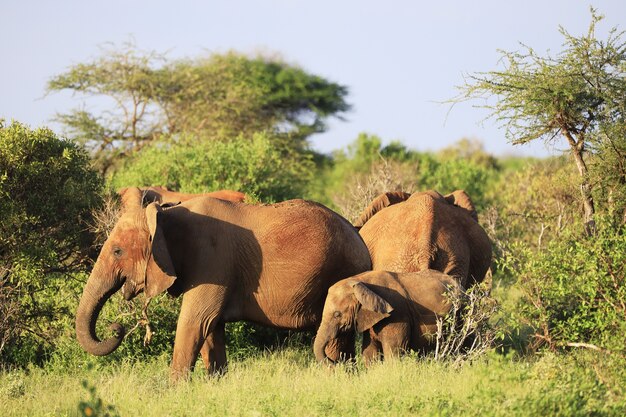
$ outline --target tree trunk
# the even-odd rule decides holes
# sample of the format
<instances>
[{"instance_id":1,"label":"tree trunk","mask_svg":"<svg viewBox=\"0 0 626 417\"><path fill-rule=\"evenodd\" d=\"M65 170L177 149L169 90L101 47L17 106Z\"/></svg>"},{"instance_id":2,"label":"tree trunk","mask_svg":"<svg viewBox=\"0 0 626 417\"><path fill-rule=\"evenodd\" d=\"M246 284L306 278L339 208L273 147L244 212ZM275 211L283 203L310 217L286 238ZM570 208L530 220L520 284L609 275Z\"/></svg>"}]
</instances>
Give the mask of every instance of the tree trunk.
<instances>
[{"instance_id":1,"label":"tree trunk","mask_svg":"<svg viewBox=\"0 0 626 417\"><path fill-rule=\"evenodd\" d=\"M591 193L592 188L587 179L588 169L583 157L584 145L584 140L581 133L578 142L567 129L562 129L563 134L567 139L571 148L573 157L581 177L581 183L580 187L584 212L584 218L583 216L585 231L590 236L595 235L596 231L596 226L594 217L595 213L594 201Z\"/></svg>"}]
</instances>

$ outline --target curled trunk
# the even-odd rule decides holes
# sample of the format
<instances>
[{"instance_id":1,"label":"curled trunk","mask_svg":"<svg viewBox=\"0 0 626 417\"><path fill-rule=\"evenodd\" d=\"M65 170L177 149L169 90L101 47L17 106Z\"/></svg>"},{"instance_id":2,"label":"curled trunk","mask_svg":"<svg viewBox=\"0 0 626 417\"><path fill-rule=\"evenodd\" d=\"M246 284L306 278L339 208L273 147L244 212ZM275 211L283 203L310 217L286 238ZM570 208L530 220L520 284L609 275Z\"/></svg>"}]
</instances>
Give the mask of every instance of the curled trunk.
<instances>
[{"instance_id":1,"label":"curled trunk","mask_svg":"<svg viewBox=\"0 0 626 417\"><path fill-rule=\"evenodd\" d=\"M114 336L101 341L96 334L96 323L100 312L105 303L114 293L120 289L123 283L121 280L112 280L108 284L99 279L98 275L92 273L84 289L77 312L76 321L76 333L78 341L85 351L97 356L102 356L107 355L114 351L120 344L124 336L124 329L119 323L114 323L109 327L115 332Z\"/></svg>"},{"instance_id":2,"label":"curled trunk","mask_svg":"<svg viewBox=\"0 0 626 417\"><path fill-rule=\"evenodd\" d=\"M322 326L318 331L315 338L314 347L314 353L317 361L322 362L327 362L334 363L334 361L326 355L326 348L329 343L331 339L329 336L327 331L324 331L324 329Z\"/></svg>"}]
</instances>

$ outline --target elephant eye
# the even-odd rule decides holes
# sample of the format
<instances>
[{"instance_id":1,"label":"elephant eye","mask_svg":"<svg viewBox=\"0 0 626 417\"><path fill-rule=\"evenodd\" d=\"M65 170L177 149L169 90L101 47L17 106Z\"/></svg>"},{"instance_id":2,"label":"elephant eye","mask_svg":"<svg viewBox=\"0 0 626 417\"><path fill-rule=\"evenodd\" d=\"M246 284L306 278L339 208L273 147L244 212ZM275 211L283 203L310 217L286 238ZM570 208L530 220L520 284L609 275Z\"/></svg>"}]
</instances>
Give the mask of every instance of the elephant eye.
<instances>
[{"instance_id":1,"label":"elephant eye","mask_svg":"<svg viewBox=\"0 0 626 417\"><path fill-rule=\"evenodd\" d=\"M113 249L113 253L115 257L119 258L123 254L123 250L121 248L117 247Z\"/></svg>"},{"instance_id":2,"label":"elephant eye","mask_svg":"<svg viewBox=\"0 0 626 417\"><path fill-rule=\"evenodd\" d=\"M340 311L335 311L333 315L334 318L338 318L342 316L340 315L342 315Z\"/></svg>"}]
</instances>

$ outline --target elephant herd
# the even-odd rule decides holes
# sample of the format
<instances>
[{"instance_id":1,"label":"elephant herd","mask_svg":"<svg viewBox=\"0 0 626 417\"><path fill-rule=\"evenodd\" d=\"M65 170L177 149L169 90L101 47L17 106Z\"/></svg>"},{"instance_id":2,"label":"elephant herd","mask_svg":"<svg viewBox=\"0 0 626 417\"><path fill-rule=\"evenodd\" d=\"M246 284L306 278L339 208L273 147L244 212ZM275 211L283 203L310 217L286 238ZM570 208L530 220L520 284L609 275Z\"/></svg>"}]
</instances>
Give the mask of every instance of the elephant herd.
<instances>
[{"instance_id":1,"label":"elephant herd","mask_svg":"<svg viewBox=\"0 0 626 417\"><path fill-rule=\"evenodd\" d=\"M431 191L412 194L391 192L380 195L364 211L355 225L321 204L304 200L292 200L274 204L245 204L245 194L226 190L203 194L182 194L160 187L130 188L119 190L122 204L120 217L103 246L83 291L76 315L76 332L79 343L88 353L105 356L116 349L124 339L124 328L118 324L112 324L113 336L102 341L96 334L97 318L106 301L120 289L128 301L143 291L148 299L166 291L173 296L182 296L171 365L171 376L174 380L187 376L200 354L209 373L220 373L226 368L225 323L243 320L274 328L317 331L313 350L318 360L332 362L355 355L355 332L363 333L363 357L366 364L381 357L393 357L406 350L426 351L432 346L437 316L445 316L451 308L450 294L461 294L463 290L483 280L491 262L491 242L478 223L473 203L464 191L457 191L447 196Z\"/></svg>"}]
</instances>

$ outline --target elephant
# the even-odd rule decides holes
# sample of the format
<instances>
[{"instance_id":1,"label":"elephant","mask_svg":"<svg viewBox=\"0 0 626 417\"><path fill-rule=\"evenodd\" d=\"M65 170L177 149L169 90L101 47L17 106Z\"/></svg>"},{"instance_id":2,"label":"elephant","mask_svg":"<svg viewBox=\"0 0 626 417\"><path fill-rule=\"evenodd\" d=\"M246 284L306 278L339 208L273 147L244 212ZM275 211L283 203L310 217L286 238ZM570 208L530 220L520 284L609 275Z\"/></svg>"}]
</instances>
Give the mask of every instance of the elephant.
<instances>
[{"instance_id":1,"label":"elephant","mask_svg":"<svg viewBox=\"0 0 626 417\"><path fill-rule=\"evenodd\" d=\"M430 269L438 270L456 278L465 289L483 281L491 263L492 249L490 239L479 223L475 208L469 196L461 189L444 197L439 193L433 190L411 194L400 192L388 192L376 197L360 216L355 225L370 251L374 270L384 270L396 272L414 272Z\"/></svg>"},{"instance_id":2,"label":"elephant","mask_svg":"<svg viewBox=\"0 0 626 417\"><path fill-rule=\"evenodd\" d=\"M243 202L247 196L243 193L238 191L226 190L221 190L212 192L196 194L180 193L181 192L172 191L165 187L161 186L153 186L149 187L138 187L142 193L142 204L145 206L153 202L156 202L162 205L167 204L177 204L201 196L217 198L223 200L235 202ZM123 188L117 191L123 202L125 198L135 198L134 193L131 193L126 197L127 191L133 188Z\"/></svg>"},{"instance_id":3,"label":"elephant","mask_svg":"<svg viewBox=\"0 0 626 417\"><path fill-rule=\"evenodd\" d=\"M173 296L183 296L179 315L170 370L171 379L176 380L189 374L201 350L204 364L210 374L222 373L226 368L225 323L244 320L271 327L298 330L314 330L319 323L327 290L335 281L371 269L371 262L367 248L358 233L346 219L320 204L304 200L293 200L271 205L252 205L225 201L209 197L198 197L166 209L155 202L143 208L140 189L131 187L125 193L125 205L118 221L103 246L83 291L76 314L76 336L83 349L94 355L107 355L120 346L125 331L120 324L112 324L113 336L101 341L96 334L96 323L103 305L119 289L128 301L144 291L147 300L165 291ZM354 342L347 337L328 352L332 357L338 357L340 351L349 354Z\"/></svg>"},{"instance_id":4,"label":"elephant","mask_svg":"<svg viewBox=\"0 0 626 417\"><path fill-rule=\"evenodd\" d=\"M341 280L329 288L322 316L322 321L315 337L314 350L316 358L319 362L330 361L325 352L326 346L337 337L356 331L363 334L362 356L366 366L380 358L393 358L408 350L426 352L432 348L437 331L437 317L442 317L450 312L454 297L461 297L461 288L454 278L435 270L425 270L413 273L397 273L385 271L369 271Z\"/></svg>"}]
</instances>

